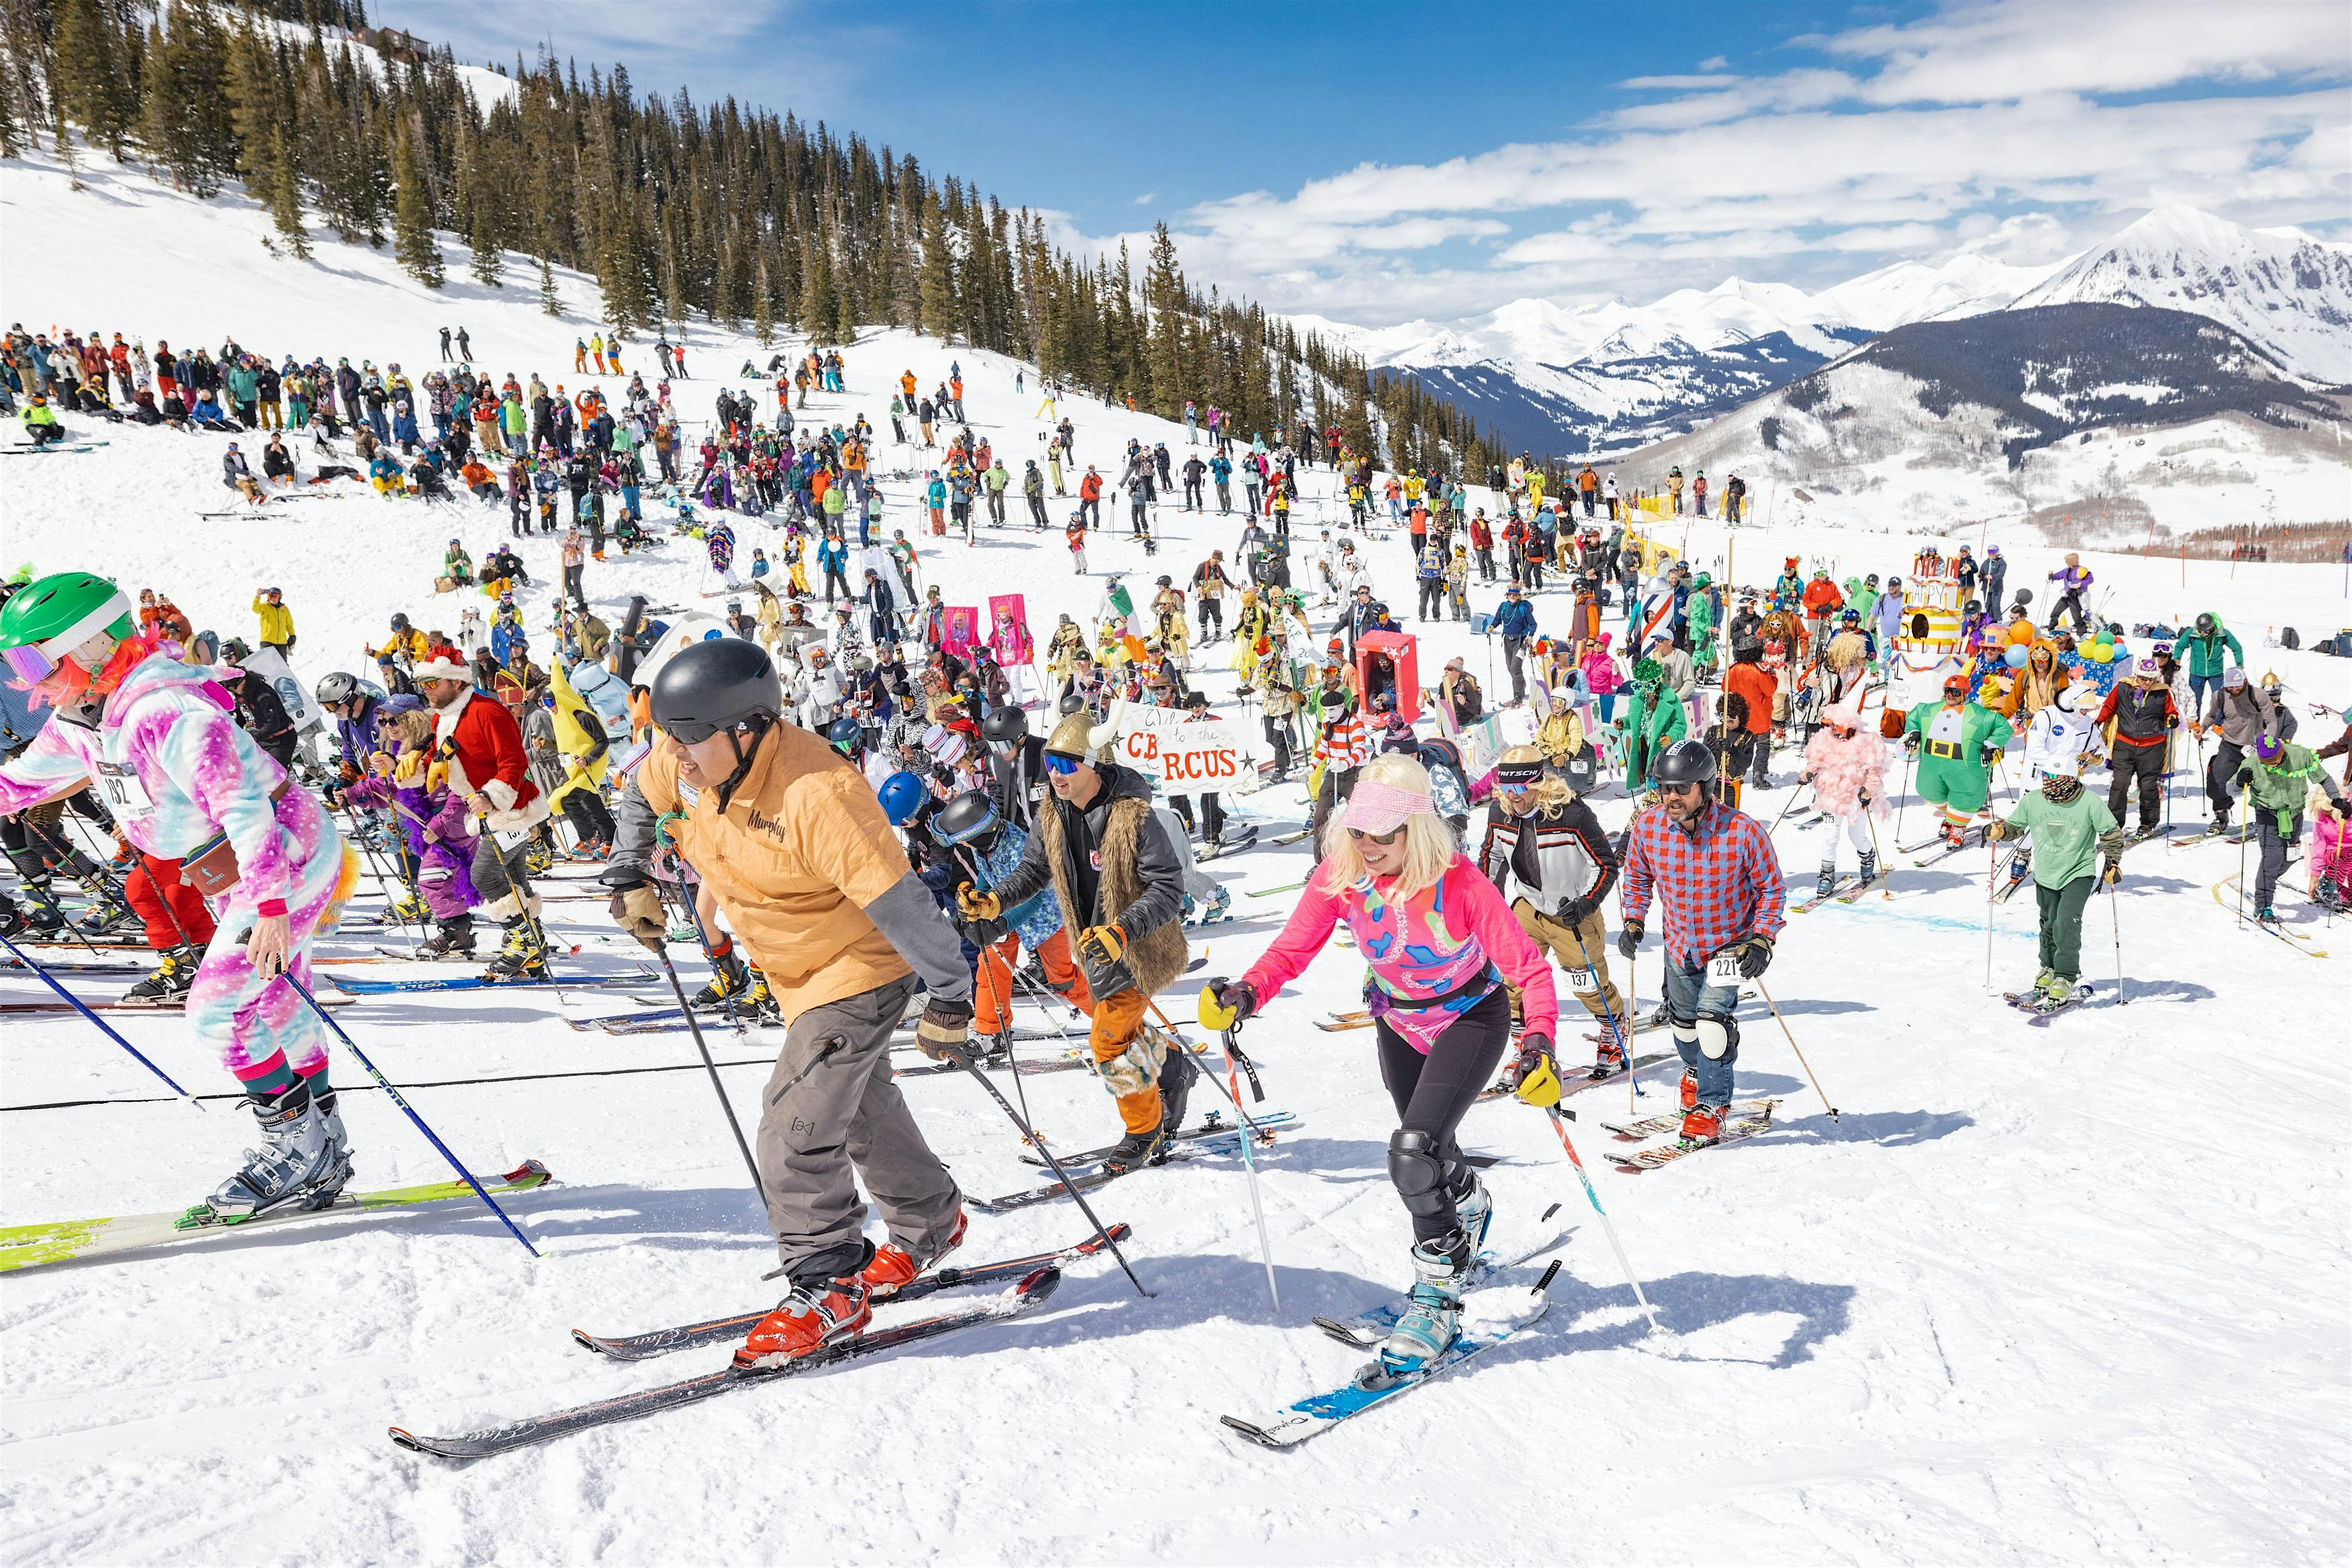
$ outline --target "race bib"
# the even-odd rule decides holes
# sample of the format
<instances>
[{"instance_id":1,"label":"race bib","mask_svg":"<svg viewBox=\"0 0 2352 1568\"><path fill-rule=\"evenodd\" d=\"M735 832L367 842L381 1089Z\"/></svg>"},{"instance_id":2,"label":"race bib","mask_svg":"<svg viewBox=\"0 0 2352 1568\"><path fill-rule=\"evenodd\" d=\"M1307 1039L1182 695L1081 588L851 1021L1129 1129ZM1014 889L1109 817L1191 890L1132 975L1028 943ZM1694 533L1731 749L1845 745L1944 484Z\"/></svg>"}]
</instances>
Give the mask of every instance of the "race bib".
<instances>
[{"instance_id":1,"label":"race bib","mask_svg":"<svg viewBox=\"0 0 2352 1568\"><path fill-rule=\"evenodd\" d=\"M1710 984L1737 987L1743 981L1738 955L1727 949L1715 955L1709 961L1707 967L1707 979Z\"/></svg>"},{"instance_id":2,"label":"race bib","mask_svg":"<svg viewBox=\"0 0 2352 1568\"><path fill-rule=\"evenodd\" d=\"M111 811L119 817L139 817L152 813L156 804L142 785L134 767L100 762L98 766L100 792Z\"/></svg>"},{"instance_id":3,"label":"race bib","mask_svg":"<svg viewBox=\"0 0 2352 1568\"><path fill-rule=\"evenodd\" d=\"M1569 987L1572 994L1580 996L1591 995L1598 991L1599 987L1596 975L1590 967L1567 970L1567 977Z\"/></svg>"}]
</instances>

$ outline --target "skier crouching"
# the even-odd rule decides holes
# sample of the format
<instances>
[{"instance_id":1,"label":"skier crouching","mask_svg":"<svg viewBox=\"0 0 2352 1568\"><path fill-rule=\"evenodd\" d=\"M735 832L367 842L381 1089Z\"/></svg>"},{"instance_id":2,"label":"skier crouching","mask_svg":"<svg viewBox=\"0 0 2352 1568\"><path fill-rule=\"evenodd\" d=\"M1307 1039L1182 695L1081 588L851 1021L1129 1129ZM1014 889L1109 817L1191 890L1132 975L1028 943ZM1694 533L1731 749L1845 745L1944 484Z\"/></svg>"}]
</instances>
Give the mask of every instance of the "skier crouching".
<instances>
[{"instance_id":1,"label":"skier crouching","mask_svg":"<svg viewBox=\"0 0 2352 1568\"><path fill-rule=\"evenodd\" d=\"M1510 988L1519 989L1526 1025L1511 1074L1523 1097L1537 1104L1557 1103L1559 1086L1552 1051L1558 1009L1549 965L1486 876L1460 849L1432 800L1427 771L1417 759L1392 752L1370 762L1326 834L1320 864L1281 934L1239 980L1204 987L1199 1004L1203 1027L1230 1030L1305 969L1344 920L1370 966L1363 992L1376 1021L1381 1071L1401 1119L1387 1150L1389 1173L1412 1219L1415 1283L1410 1303L1381 1350L1381 1364L1393 1374L1412 1370L1444 1353L1458 1333L1464 1275L1478 1252L1492 1215L1491 1200L1454 1141L1457 1125L1496 1071L1510 1040Z\"/></svg>"},{"instance_id":2,"label":"skier crouching","mask_svg":"<svg viewBox=\"0 0 2352 1568\"><path fill-rule=\"evenodd\" d=\"M205 668L183 664L157 633L138 632L130 601L110 580L70 571L35 580L11 596L0 612L0 649L16 685L56 714L0 772L0 815L11 815L94 784L113 807L119 830L141 852L179 863L183 876L219 903L218 923L190 989L186 1014L196 1035L216 1048L260 1124L263 1145L212 1195L210 1208L223 1217L330 1207L352 1174L347 1139L329 1079L323 1025L283 977L310 982L310 941L334 925L356 880L358 863L313 796L299 789L234 719L234 704Z\"/></svg>"}]
</instances>

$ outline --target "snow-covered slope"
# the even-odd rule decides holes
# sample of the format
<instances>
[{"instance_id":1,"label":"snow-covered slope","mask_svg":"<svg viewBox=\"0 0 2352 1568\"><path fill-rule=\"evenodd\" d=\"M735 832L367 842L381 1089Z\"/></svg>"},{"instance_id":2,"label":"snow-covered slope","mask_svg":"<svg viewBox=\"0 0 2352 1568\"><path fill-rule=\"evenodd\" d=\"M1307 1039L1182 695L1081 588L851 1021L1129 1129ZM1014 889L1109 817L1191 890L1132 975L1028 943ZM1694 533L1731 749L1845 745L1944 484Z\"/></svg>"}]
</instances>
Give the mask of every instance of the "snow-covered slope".
<instances>
[{"instance_id":1,"label":"snow-covered slope","mask_svg":"<svg viewBox=\"0 0 2352 1568\"><path fill-rule=\"evenodd\" d=\"M2102 246L2094 247L2015 301L2016 308L2074 302L2110 303L2187 311L2212 318L2272 354L2291 374L2321 384L2352 384L2352 251L2309 238L2257 232L2183 205L2153 210Z\"/></svg>"},{"instance_id":2,"label":"snow-covered slope","mask_svg":"<svg viewBox=\"0 0 2352 1568\"><path fill-rule=\"evenodd\" d=\"M1307 1326L1403 1288L1408 1229L1385 1170L1393 1116L1367 1035L1309 1027L1360 998L1358 955L1328 951L1244 1032L1269 1098L1306 1121L1258 1160L1282 1306L1267 1300L1247 1175L1221 1156L1139 1175L1096 1195L1106 1219L1128 1222L1147 1301L1099 1264L1075 1270L1046 1314L467 1468L398 1451L383 1428L465 1429L712 1369L723 1351L621 1367L577 1351L566 1330L632 1331L769 1305L775 1255L694 1051L683 1036L576 1033L564 1020L627 1007L628 991L370 998L338 1016L440 1135L479 1171L544 1159L559 1184L509 1204L542 1254L536 1263L474 1207L358 1220L0 1280L0 1492L12 1568L93 1563L1311 1563L2336 1562L2349 1540L2346 1055L2326 1043L2345 964L2231 925L2232 849L2135 850L2112 920L2090 916L2089 976L2124 993L2033 1030L1986 992L1982 853L1919 870L1889 845L1895 895L1792 917L1764 984L1842 1113L1827 1115L1761 998L1742 1007L1741 1092L1786 1097L1774 1133L1635 1179L1601 1168L1625 1089L1587 1094L1570 1130L1672 1339L1646 1341L1621 1271L1545 1119L1507 1101L1474 1107L1459 1130L1497 1199L1496 1241L1561 1258L1548 1318L1505 1350L1286 1457L1240 1446L1216 1424L1338 1383L1361 1360ZM418 290L379 256L323 242L310 267L263 255L264 217L109 171L82 196L41 168L0 164L0 319L429 365L439 323L466 323L485 363L563 380L593 293L564 277L565 318L542 318L530 291ZM96 451L7 459L0 473L0 560L100 567L173 591L199 623L247 633L255 586L286 589L305 680L352 661L397 608L430 625L463 601L429 590L446 538L480 550L507 533L502 509L383 500L362 492L218 520L217 439L110 427ZM250 1135L223 1101L194 1113L78 1018L13 1016L0 1034L0 1223L176 1208L211 1187ZM928 537L902 485L888 508L952 603L1024 591L1034 626L1092 612L1109 568L1146 580L1234 545L1238 520L1161 508L1157 558L1108 528L1081 579L1055 534L982 530L977 548ZM2347 700L2341 662L2263 648L2263 626L2339 614L2332 574L2091 553L2118 620L2221 613L2302 703ZM804 418L877 417L902 366L929 383L960 361L976 429L1009 453L1036 446L1035 382L1006 359L880 331L848 348L850 393L815 398ZM1764 580L1792 553L1846 573L1903 571L1937 519L1886 505L1822 527L1696 525L1664 539L1724 580ZM1034 1181L1003 1113L968 1081L903 1081L924 1133L969 1191L998 1194ZM1271 937L1310 861L1300 844L1213 862L1244 919L1195 935L1205 973L1239 973ZM338 1062L363 1186L443 1180L447 1170L393 1105ZM610 616L632 591L687 605L716 584L688 540L588 568L587 593ZM622 974L636 956L588 889L560 883L547 908L570 973ZM1024 1079L1025 1103L1059 1148L1108 1141L1114 1111L1083 1073ZM1084 1227L1066 1202L974 1219L960 1263L1070 1242ZM132 1042L192 1089L232 1087L177 1018L108 1015ZM739 1114L755 1115L777 1040L715 1030L709 1041ZM1067 402L1084 463L1181 427ZM680 403L698 412L751 345L698 325ZM1991 911L1996 980L2021 985L2035 963L2031 902ZM1454 655L1486 675L1495 651L1459 624L1411 622L1428 674ZM1225 802L1276 832L1306 810L1295 784ZM1792 881L1807 882L1821 846L1793 810L1776 835ZM1213 646L1198 677L1227 723L1257 734ZM526 622L545 624L554 541L530 538ZM1366 545L1381 591L1412 603L1402 540ZM1654 935L1636 968L1608 960L1645 1011L1659 984ZM2024 583L2056 567L2057 552L1998 532ZM1788 753L1747 808L1769 821L1792 797ZM1328 472L1312 472L1304 535L1329 507ZM1631 810L1613 786L1593 801L1612 833ZM2322 948L2333 940L2298 897L2287 914ZM1547 629L1567 617L1558 589L1535 596ZM329 942L331 956L373 957L358 932ZM2201 815L2185 778L2171 806L2184 824ZM1663 1064L1637 1112L1672 1102ZM741 518L742 554L778 537Z\"/></svg>"}]
</instances>

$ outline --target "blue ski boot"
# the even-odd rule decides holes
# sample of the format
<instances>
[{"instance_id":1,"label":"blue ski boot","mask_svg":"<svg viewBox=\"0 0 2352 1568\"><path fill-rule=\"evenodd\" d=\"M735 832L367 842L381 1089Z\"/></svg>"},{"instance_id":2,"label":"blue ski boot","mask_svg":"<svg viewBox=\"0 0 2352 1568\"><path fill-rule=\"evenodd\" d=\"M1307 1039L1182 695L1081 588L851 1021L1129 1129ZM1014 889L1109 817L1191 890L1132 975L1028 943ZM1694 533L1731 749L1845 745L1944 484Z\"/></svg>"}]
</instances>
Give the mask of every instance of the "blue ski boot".
<instances>
[{"instance_id":1,"label":"blue ski boot","mask_svg":"<svg viewBox=\"0 0 2352 1568\"><path fill-rule=\"evenodd\" d=\"M1417 1280L1410 1294L1408 1309L1394 1324L1378 1354L1379 1369L1391 1377L1415 1374L1444 1353L1457 1336L1461 1307L1460 1283L1473 1252L1466 1237L1458 1229L1445 1236L1415 1245L1412 1254Z\"/></svg>"}]
</instances>

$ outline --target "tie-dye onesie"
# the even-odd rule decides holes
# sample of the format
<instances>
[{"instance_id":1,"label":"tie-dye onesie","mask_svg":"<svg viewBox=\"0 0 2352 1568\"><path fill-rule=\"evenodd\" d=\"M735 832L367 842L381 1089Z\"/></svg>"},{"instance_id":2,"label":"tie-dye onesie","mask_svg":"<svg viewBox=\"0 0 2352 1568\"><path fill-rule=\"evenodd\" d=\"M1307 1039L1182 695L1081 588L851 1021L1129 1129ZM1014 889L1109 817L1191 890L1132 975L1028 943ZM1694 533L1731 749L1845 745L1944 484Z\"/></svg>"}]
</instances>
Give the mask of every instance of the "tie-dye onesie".
<instances>
[{"instance_id":1,"label":"tie-dye onesie","mask_svg":"<svg viewBox=\"0 0 2352 1568\"><path fill-rule=\"evenodd\" d=\"M0 768L0 816L71 793L88 780L114 812L120 830L136 848L162 859L178 860L225 834L237 859L241 879L216 908L218 928L194 978L186 1010L195 1034L215 1045L224 1064L250 1092L277 1092L301 1077L323 1092L326 1061L324 1030L288 984L257 975L240 942L257 916L284 914L289 921L289 972L310 986L310 943L352 891L357 865L313 795L290 785L273 805L270 796L288 781L285 772L234 719L234 699L203 669L158 651L136 664L107 699L95 729L60 713L41 729L23 753Z\"/></svg>"}]
</instances>

